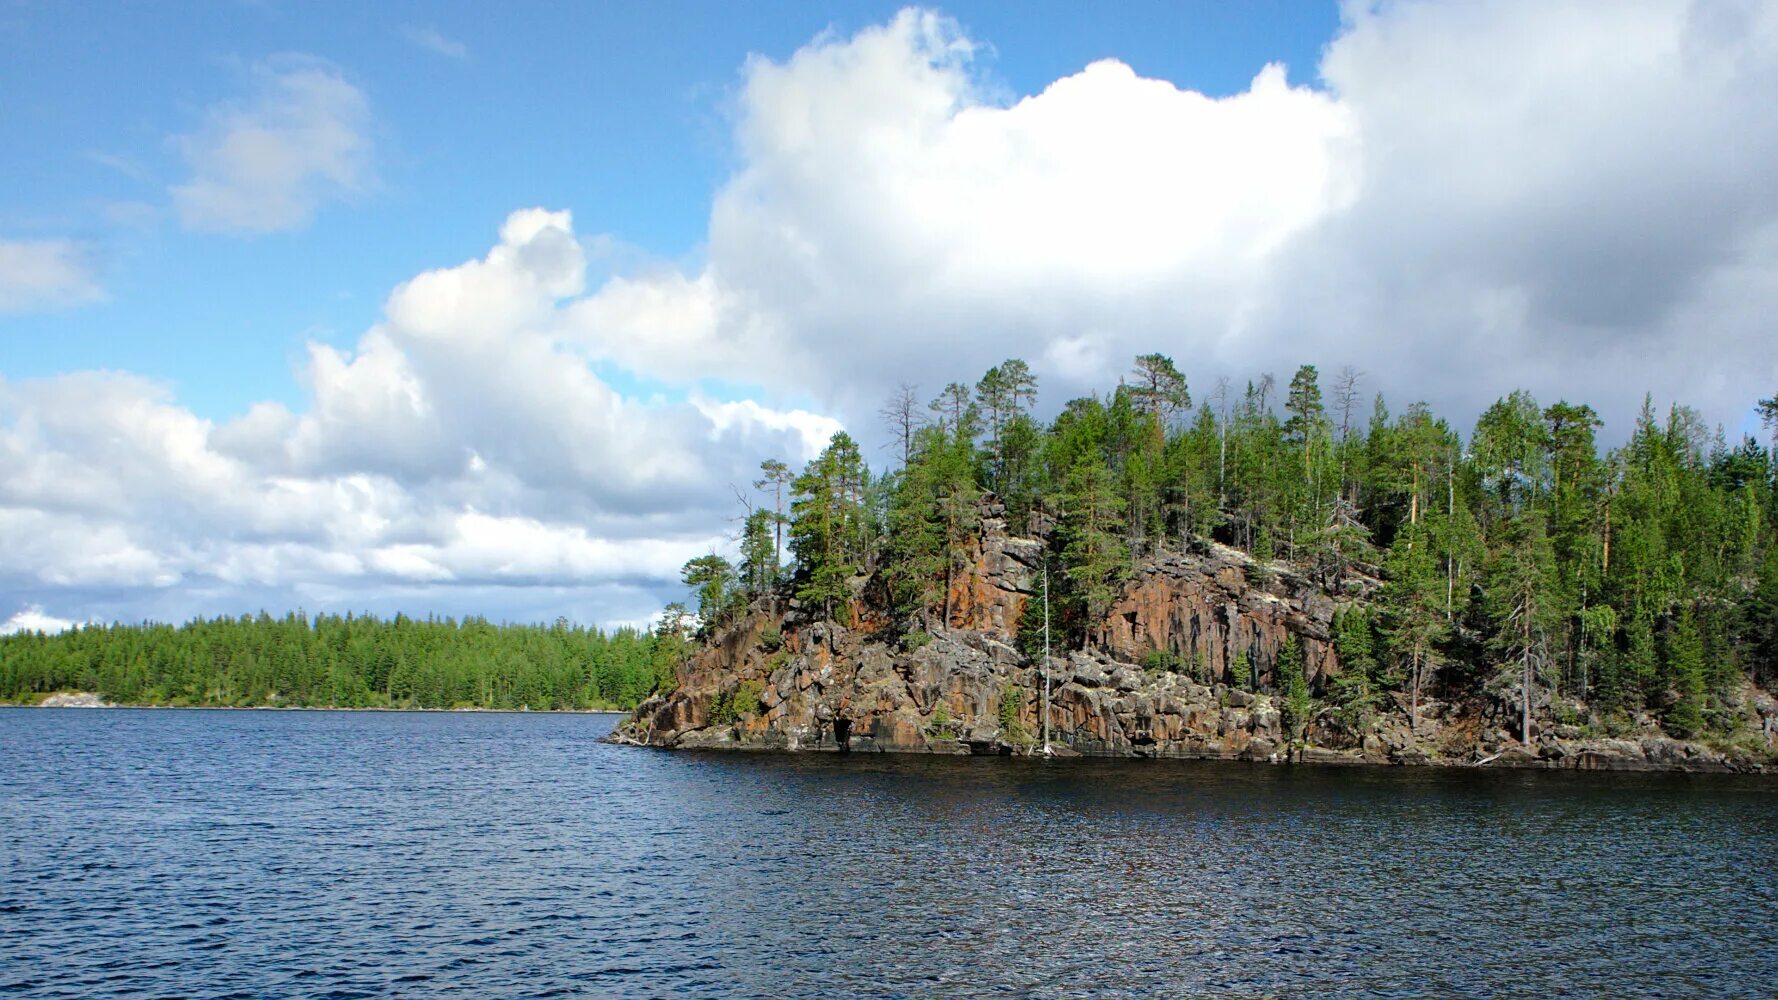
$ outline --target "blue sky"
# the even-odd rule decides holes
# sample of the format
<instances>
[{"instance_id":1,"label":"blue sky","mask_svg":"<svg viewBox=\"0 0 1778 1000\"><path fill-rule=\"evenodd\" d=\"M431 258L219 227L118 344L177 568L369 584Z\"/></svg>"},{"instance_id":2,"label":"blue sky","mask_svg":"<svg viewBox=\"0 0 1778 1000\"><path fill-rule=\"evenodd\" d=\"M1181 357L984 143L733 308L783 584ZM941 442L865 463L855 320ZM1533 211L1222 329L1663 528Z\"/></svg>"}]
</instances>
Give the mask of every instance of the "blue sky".
<instances>
[{"instance_id":1,"label":"blue sky","mask_svg":"<svg viewBox=\"0 0 1778 1000\"><path fill-rule=\"evenodd\" d=\"M742 64L751 53L781 60L825 30L843 36L893 17L895 3L799 4L647 3L516 5L409 3L207 3L82 5L23 2L0 9L0 87L8 106L0 121L0 236L72 237L89 244L107 297L101 304L0 316L0 371L15 379L86 368L121 368L166 380L199 415L221 420L260 400L301 401L293 372L309 339L347 345L377 318L382 298L399 280L476 255L505 213L525 204L573 208L580 228L610 234L653 256L684 261L700 254L713 191L734 165L727 121ZM243 235L183 232L169 213L167 189L187 173L173 138L201 128L207 109L246 96L254 63L291 52L324 58L367 95L377 150L366 190L329 203L291 231ZM1339 21L1333 3L1120 3L1113 18L1080 4L961 4L944 9L991 48L977 63L982 75L1014 94L1030 94L1099 58L1118 57L1142 73L1215 95L1239 92L1266 62L1284 62L1306 83Z\"/></svg>"},{"instance_id":2,"label":"blue sky","mask_svg":"<svg viewBox=\"0 0 1778 1000\"><path fill-rule=\"evenodd\" d=\"M934 390L1020 356L1040 379L1039 412L1115 383L1137 353L1171 354L1203 401L1220 381L1352 365L1394 405L1425 399L1460 428L1507 391L1593 404L1617 440L1644 399L1691 405L1729 436L1756 429L1750 405L1778 389L1771 319L1778 307L1778 5L1752 0L1508 0L1309 3L768 4L0 3L0 627L298 608L638 623L681 594L677 570L688 557L732 549L737 502L765 458L802 463L842 426L886 461L876 408L901 381Z\"/></svg>"}]
</instances>

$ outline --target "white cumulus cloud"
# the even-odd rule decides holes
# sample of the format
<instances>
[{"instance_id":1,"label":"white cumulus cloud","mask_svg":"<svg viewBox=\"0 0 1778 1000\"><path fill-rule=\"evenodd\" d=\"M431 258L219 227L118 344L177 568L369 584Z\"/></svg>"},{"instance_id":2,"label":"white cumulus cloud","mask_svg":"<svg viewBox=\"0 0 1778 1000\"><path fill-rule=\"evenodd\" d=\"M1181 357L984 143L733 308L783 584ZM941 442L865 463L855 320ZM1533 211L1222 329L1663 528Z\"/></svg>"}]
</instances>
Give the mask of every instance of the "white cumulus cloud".
<instances>
[{"instance_id":1,"label":"white cumulus cloud","mask_svg":"<svg viewBox=\"0 0 1778 1000\"><path fill-rule=\"evenodd\" d=\"M1104 387L1141 351L1170 352L1194 381L1356 363L1399 402L1425 397L1460 419L1516 385L1590 401L1621 424L1647 391L1700 404L1732 426L1778 379L1768 318L1778 301L1778 139L1778 9L1768 4L1501 2L1351 4L1318 69L1263 66L1243 92L1210 98L1105 59L1011 102L981 80L976 44L940 15L916 9L848 38L824 36L784 61L750 60L735 104L739 167L714 200L705 266L614 278L572 309L590 350L669 380L740 374L764 386L798 386L856 418L903 378L934 388L1014 355L1031 360L1054 397ZM673 350L648 352L640 328L663 330Z\"/></svg>"},{"instance_id":2,"label":"white cumulus cloud","mask_svg":"<svg viewBox=\"0 0 1778 1000\"><path fill-rule=\"evenodd\" d=\"M6 620L0 623L0 635L10 635L22 632L38 632L46 634L55 634L66 630L74 625L73 621L45 614L41 606L29 606L19 610Z\"/></svg>"},{"instance_id":3,"label":"white cumulus cloud","mask_svg":"<svg viewBox=\"0 0 1778 1000\"><path fill-rule=\"evenodd\" d=\"M175 141L192 173L190 179L170 189L181 224L191 230L251 235L297 229L307 224L324 202L364 191L373 181L370 104L364 94L330 64L312 58L290 56L266 61L251 67L252 97L244 102L228 102L209 108L202 128Z\"/></svg>"},{"instance_id":4,"label":"white cumulus cloud","mask_svg":"<svg viewBox=\"0 0 1778 1000\"><path fill-rule=\"evenodd\" d=\"M486 256L416 276L390 292L382 320L349 349L312 344L302 378L308 400L299 410L265 402L222 424L196 417L159 384L127 373L93 371L0 384L0 568L0 598L132 619L166 607L176 616L271 607L404 608L543 620L566 612L588 621L640 620L677 595L678 568L692 556L732 547L733 484L746 488L764 458L803 460L841 425L831 416L754 401L714 402L704 396L625 395L602 378L565 318L583 287L584 260L569 213L527 209L512 213Z\"/></svg>"}]
</instances>

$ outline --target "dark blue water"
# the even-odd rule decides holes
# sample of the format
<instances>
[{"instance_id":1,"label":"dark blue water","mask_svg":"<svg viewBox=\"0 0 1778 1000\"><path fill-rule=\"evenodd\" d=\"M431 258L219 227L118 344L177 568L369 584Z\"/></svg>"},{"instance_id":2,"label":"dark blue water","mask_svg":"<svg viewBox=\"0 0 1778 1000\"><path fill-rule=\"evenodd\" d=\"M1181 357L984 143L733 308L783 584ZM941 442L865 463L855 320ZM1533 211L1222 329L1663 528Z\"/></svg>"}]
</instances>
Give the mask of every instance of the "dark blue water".
<instances>
[{"instance_id":1,"label":"dark blue water","mask_svg":"<svg viewBox=\"0 0 1778 1000\"><path fill-rule=\"evenodd\" d=\"M1174 762L1049 762L918 757L681 754L599 745L612 717L532 715L0 710L0 993L29 996L690 995L1273 994L1770 996L1778 992L1778 781L1768 779L1301 768Z\"/></svg>"}]
</instances>

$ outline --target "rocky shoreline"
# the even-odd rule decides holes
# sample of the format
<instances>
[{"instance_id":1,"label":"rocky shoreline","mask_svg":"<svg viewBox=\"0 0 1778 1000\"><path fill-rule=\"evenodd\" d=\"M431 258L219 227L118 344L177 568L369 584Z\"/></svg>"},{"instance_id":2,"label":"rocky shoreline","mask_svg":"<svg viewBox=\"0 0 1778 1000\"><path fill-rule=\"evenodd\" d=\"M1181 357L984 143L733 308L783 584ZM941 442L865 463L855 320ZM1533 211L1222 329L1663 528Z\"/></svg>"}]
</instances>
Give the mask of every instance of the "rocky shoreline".
<instances>
[{"instance_id":1,"label":"rocky shoreline","mask_svg":"<svg viewBox=\"0 0 1778 1000\"><path fill-rule=\"evenodd\" d=\"M1334 719L1318 718L1301 745L1285 740L1275 699L1220 685L1210 686L1172 677L1152 678L1133 665L1104 663L1078 653L1052 670L1052 754L1068 757L1213 760L1274 764L1469 767L1778 774L1778 759L1743 747L1725 751L1655 733L1591 737L1546 728L1527 747L1499 731L1472 742L1461 723L1448 724L1445 704L1423 702L1419 735L1412 734L1404 716L1384 715L1358 731L1347 731ZM816 712L803 724L782 725L792 699L767 686L776 708L712 720L710 706L721 699L688 692L655 696L605 738L608 742L665 749L1040 756L1040 706L1023 703L1011 733L988 704L979 712L879 710L888 677L854 677L843 683L857 694L843 711ZM924 672L931 694L938 664L962 665L960 689L984 690L983 675L992 676L992 641L942 637L901 665L917 682ZM815 671L785 671L786 687L804 692L830 689L846 668L831 661ZM1041 691L1041 673L1030 667L997 675L1022 691Z\"/></svg>"},{"instance_id":2,"label":"rocky shoreline","mask_svg":"<svg viewBox=\"0 0 1778 1000\"><path fill-rule=\"evenodd\" d=\"M1311 689L1324 693L1341 668L1330 631L1339 601L1360 598L1375 581L1356 579L1339 595L1279 564L1262 565L1232 548L1206 546L1152 560L1122 589L1095 649L1050 658L1048 716L1051 747L1066 755L1352 765L1408 765L1596 770L1778 773L1778 704L1764 691L1744 691L1741 740L1716 746L1670 738L1648 716L1624 721L1607 732L1547 720L1533 724L1530 744L1518 741L1517 707L1498 698L1453 705L1440 701L1434 684L1413 704L1398 691L1372 711L1347 715L1323 698L1302 726L1287 734L1273 671L1286 638L1295 638ZM735 623L711 636L680 668L674 690L652 696L606 738L611 742L661 748L1009 755L1035 754L1044 729L1044 670L1016 647L1016 622L1035 593L1042 542L1006 536L1003 522L987 517L968 569L952 584L949 619L929 634L899 635L861 598L847 627L823 620L788 598L760 600Z\"/></svg>"}]
</instances>

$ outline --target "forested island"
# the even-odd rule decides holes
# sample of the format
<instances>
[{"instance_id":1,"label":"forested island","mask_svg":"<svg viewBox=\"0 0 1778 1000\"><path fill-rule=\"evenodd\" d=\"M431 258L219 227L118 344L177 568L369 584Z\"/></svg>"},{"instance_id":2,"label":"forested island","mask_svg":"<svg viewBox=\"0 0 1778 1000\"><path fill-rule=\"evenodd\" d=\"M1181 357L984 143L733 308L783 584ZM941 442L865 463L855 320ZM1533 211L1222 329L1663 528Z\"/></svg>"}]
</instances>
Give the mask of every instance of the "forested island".
<instances>
[{"instance_id":1,"label":"forested island","mask_svg":"<svg viewBox=\"0 0 1778 1000\"><path fill-rule=\"evenodd\" d=\"M199 619L177 627L159 624L82 626L53 635L30 632L0 637L0 700L32 704L57 691L94 692L111 704L210 707L466 708L551 710L630 709L668 678L684 655L685 637L671 629L600 631L558 621L552 625L497 625L481 619L452 620L292 614L279 618L261 615Z\"/></svg>"},{"instance_id":2,"label":"forested island","mask_svg":"<svg viewBox=\"0 0 1778 1000\"><path fill-rule=\"evenodd\" d=\"M1512 393L1486 409L1466 436L1419 402L1395 412L1347 368L1325 390L1317 368L1303 365L1283 387L1269 376L1195 400L1171 358L1145 354L1110 393L1070 400L1047 425L1033 417L1038 380L1017 358L991 369L973 386L952 382L928 404L905 385L882 408L899 461L879 476L844 431L800 473L768 461L746 516L738 564L714 554L687 563L683 579L695 592L701 647L616 737L662 746L833 747L1012 753L1031 747L1043 731L1074 752L1299 759L1494 761L1570 766L1762 766L1771 760L1778 656L1778 494L1773 453L1752 437L1731 440L1688 407L1645 404L1620 447L1600 449L1601 420L1589 405ZM1768 426L1778 428L1778 398L1758 403Z\"/></svg>"},{"instance_id":3,"label":"forested island","mask_svg":"<svg viewBox=\"0 0 1778 1000\"><path fill-rule=\"evenodd\" d=\"M798 747L851 745L908 750L1025 752L1048 730L1056 746L1087 753L1350 759L1764 765L1772 759L1778 678L1778 462L1754 437L1732 441L1686 406L1644 406L1622 446L1600 449L1601 420L1588 405L1509 394L1487 409L1466 436L1417 402L1396 414L1348 368L1324 391L1317 368L1304 365L1282 389L1269 376L1195 400L1171 359L1150 353L1109 393L1071 400L1047 423L1034 417L1038 380L1015 358L930 400L903 385L881 410L896 458L879 474L844 431L801 471L767 461L745 508L737 561L712 553L684 565L695 609L673 604L653 631L339 615L197 619L184 625L97 625L0 637L0 699L33 704L54 691L94 691L110 703L154 705L563 709L640 708L617 738L660 745ZM1758 403L1768 426L1778 429L1778 397Z\"/></svg>"}]
</instances>

